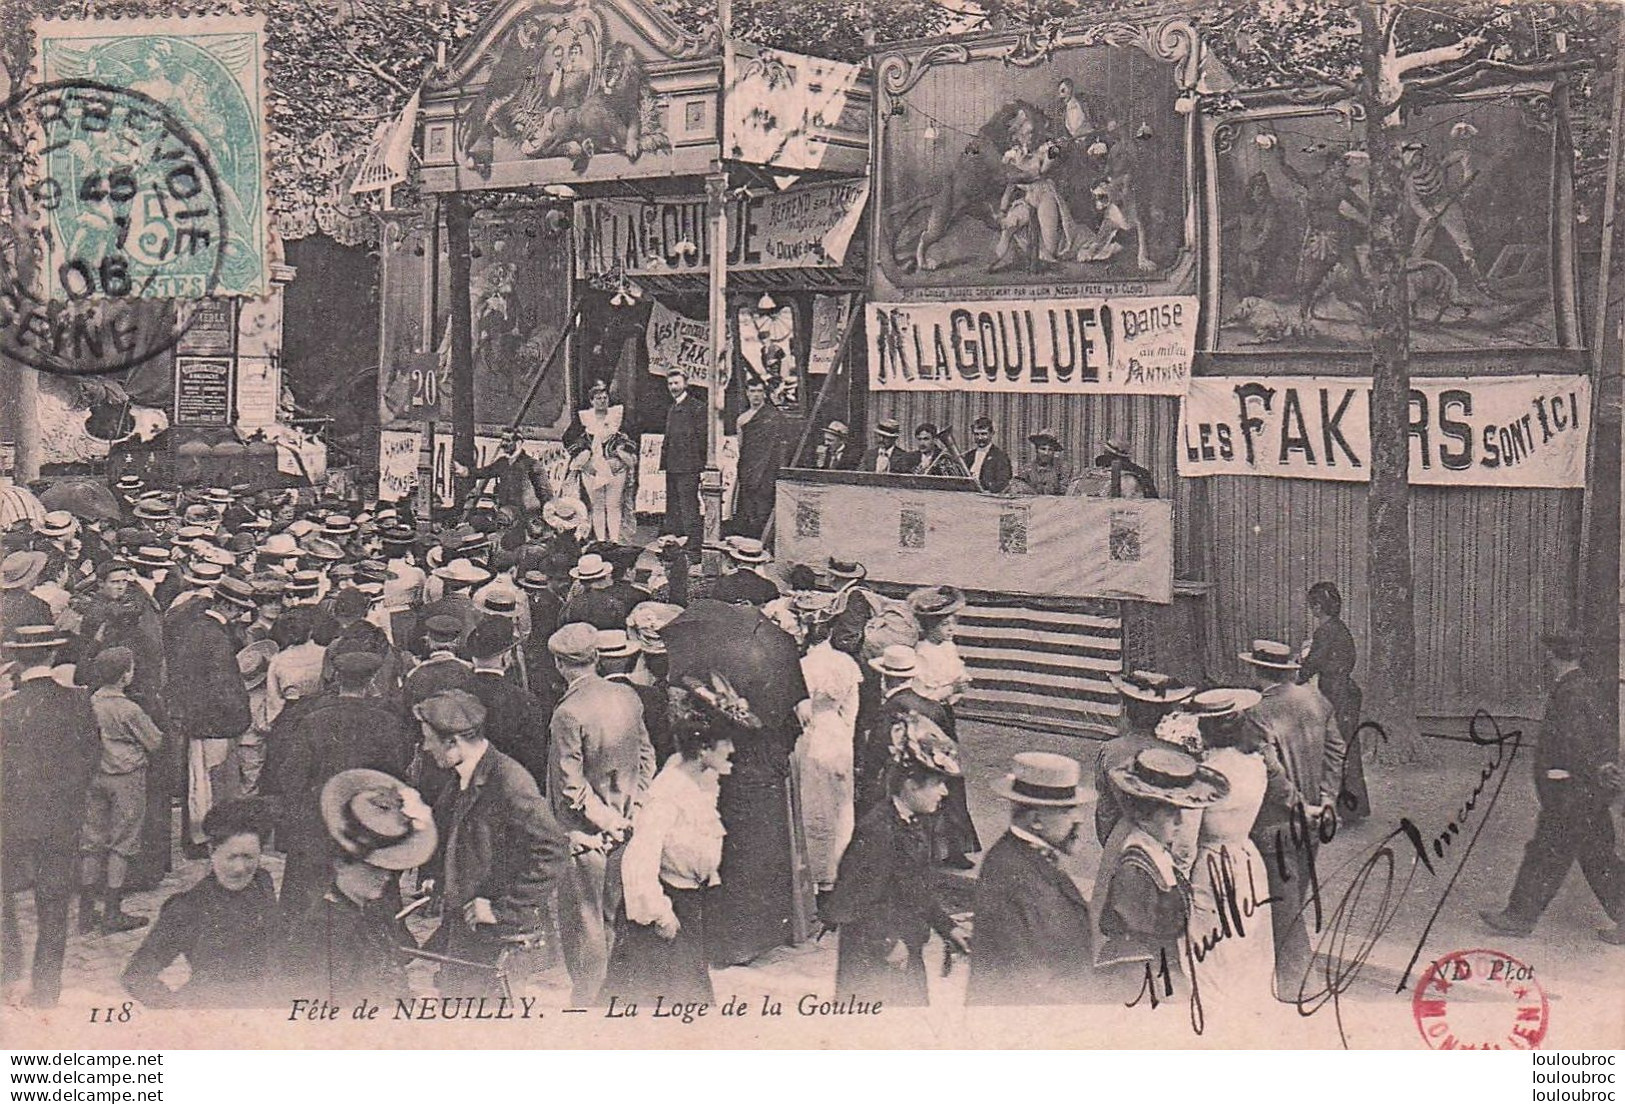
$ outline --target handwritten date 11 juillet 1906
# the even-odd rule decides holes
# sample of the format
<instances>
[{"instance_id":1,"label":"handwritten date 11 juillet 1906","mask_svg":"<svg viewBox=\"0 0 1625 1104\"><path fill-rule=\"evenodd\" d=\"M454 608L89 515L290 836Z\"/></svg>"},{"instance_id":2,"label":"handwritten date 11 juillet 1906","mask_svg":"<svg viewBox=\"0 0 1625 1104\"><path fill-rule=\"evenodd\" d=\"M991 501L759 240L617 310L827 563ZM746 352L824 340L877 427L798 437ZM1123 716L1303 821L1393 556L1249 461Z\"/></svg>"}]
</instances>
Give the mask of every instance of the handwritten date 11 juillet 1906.
<instances>
[{"instance_id":1,"label":"handwritten date 11 juillet 1906","mask_svg":"<svg viewBox=\"0 0 1625 1104\"><path fill-rule=\"evenodd\" d=\"M1285 882L1305 877L1303 916L1314 944L1308 966L1296 992L1277 992L1277 997L1295 1004L1301 1016L1311 1016L1331 1006L1343 1044L1347 1044L1340 998L1352 988L1382 938L1400 917L1420 873L1442 887L1426 913L1394 992L1406 992L1436 922L1495 807L1524 740L1521 729L1502 730L1496 718L1480 709L1469 723L1470 741L1489 750L1478 779L1453 816L1435 831L1402 814L1393 829L1364 850L1322 875L1319 850L1337 836L1336 814L1313 817L1301 803L1294 806L1287 829L1277 830L1264 856ZM1253 912L1266 904L1282 905L1249 875L1244 886L1236 884L1234 863L1222 858L1207 871L1222 920L1212 935L1186 944L1184 972L1189 981L1190 1020L1193 1031L1201 1035L1206 1027L1197 965L1219 942L1244 937ZM1165 951L1159 963L1147 963L1140 989L1128 1006L1159 1007L1174 995L1173 967ZM1341 883L1346 876L1348 887L1329 909L1322 886ZM1377 722L1365 721L1358 730L1385 742L1386 734Z\"/></svg>"}]
</instances>

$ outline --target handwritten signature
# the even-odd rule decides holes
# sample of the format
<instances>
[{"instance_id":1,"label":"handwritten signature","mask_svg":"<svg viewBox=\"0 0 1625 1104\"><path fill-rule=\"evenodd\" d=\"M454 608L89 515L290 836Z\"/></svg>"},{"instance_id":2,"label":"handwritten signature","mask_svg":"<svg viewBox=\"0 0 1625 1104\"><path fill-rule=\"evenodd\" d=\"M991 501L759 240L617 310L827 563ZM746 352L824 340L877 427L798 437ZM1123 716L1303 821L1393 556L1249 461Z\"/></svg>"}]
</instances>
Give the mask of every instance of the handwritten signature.
<instances>
[{"instance_id":1,"label":"handwritten signature","mask_svg":"<svg viewBox=\"0 0 1625 1104\"><path fill-rule=\"evenodd\" d=\"M1504 732L1496 718L1481 709L1470 719L1469 736L1474 744L1490 749L1476 783L1446 825L1431 834L1409 816L1401 816L1392 832L1322 876L1319 853L1338 833L1335 813L1313 820L1301 803L1293 807L1288 825L1275 831L1266 862L1273 862L1276 877L1284 886L1302 878L1302 904L1296 914L1312 934L1313 944L1296 993L1276 992L1307 1018L1330 1006L1344 1047L1348 1042L1342 1015L1341 996L1352 988L1385 933L1392 927L1420 874L1443 882L1394 991L1404 993L1435 925L1493 812L1524 741L1520 728ZM1259 895L1249 863L1245 895L1236 884L1235 861L1224 849L1208 858L1206 874L1218 909L1219 925L1185 944L1191 1023L1196 1035L1206 1028L1197 966L1226 940L1246 937L1248 922L1263 905L1285 906L1284 894ZM1147 962L1141 987L1129 1007L1145 1002L1153 1009L1176 991L1166 949L1155 966ZM1349 878L1347 890L1328 908L1323 897L1323 884ZM1359 729L1386 740L1382 726L1367 720Z\"/></svg>"}]
</instances>

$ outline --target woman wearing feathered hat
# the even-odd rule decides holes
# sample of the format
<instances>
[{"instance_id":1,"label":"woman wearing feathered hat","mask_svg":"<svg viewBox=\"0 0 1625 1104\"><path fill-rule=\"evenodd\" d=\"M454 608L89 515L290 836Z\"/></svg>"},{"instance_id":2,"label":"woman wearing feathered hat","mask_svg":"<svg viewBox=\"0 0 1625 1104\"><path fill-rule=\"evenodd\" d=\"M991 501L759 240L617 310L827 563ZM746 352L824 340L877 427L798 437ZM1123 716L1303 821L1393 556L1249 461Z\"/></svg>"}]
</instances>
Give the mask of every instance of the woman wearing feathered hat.
<instances>
[{"instance_id":1,"label":"woman wearing feathered hat","mask_svg":"<svg viewBox=\"0 0 1625 1104\"><path fill-rule=\"evenodd\" d=\"M835 886L820 910L824 922L839 929L837 991L866 1000L879 1000L890 1006L924 1006L929 1002L923 947L934 930L954 953L968 951L965 933L948 914L932 890L932 859L924 823L947 796L949 779L962 778L956 745L936 724L918 714L903 714L891 732L891 763L887 775L887 796L862 817L840 862Z\"/></svg>"},{"instance_id":2,"label":"woman wearing feathered hat","mask_svg":"<svg viewBox=\"0 0 1625 1104\"><path fill-rule=\"evenodd\" d=\"M731 772L735 738L747 738L762 726L749 704L721 675L707 682L689 679L669 691L669 721L679 753L668 760L651 784L634 819L631 837L620 856L625 901L600 1001L663 997L668 1001L714 1001L705 928L705 900L709 888L718 885L724 831L718 808L720 778Z\"/></svg>"},{"instance_id":3,"label":"woman wearing feathered hat","mask_svg":"<svg viewBox=\"0 0 1625 1104\"><path fill-rule=\"evenodd\" d=\"M791 604L807 646L800 662L808 693L803 712L802 732L793 754L799 770L799 789L809 864L816 890L821 894L833 888L840 858L854 831L854 780L855 732L863 675L855 659L835 647L831 637L834 611L833 595L817 591L798 594Z\"/></svg>"}]
</instances>

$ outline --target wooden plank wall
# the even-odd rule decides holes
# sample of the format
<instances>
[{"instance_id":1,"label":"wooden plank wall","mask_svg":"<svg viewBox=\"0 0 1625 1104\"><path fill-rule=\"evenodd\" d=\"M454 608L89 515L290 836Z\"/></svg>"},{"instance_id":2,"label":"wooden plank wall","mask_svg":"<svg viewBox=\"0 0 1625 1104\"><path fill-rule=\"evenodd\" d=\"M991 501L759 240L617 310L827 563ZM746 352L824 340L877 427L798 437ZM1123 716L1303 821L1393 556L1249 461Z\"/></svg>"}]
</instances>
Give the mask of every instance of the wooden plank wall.
<instances>
[{"instance_id":1,"label":"wooden plank wall","mask_svg":"<svg viewBox=\"0 0 1625 1104\"><path fill-rule=\"evenodd\" d=\"M1427 717L1461 717L1483 707L1498 716L1529 717L1538 711L1541 693L1539 632L1570 619L1581 500L1579 491L1414 487L1412 511L1420 710ZM1345 595L1345 616L1363 658L1369 641L1365 579L1366 493L1363 485L1282 479L1222 477L1210 480L1214 628L1209 657L1210 672L1223 677L1244 677L1235 655L1254 637L1273 637L1296 645L1308 636L1306 589L1321 578L1335 582Z\"/></svg>"}]
</instances>

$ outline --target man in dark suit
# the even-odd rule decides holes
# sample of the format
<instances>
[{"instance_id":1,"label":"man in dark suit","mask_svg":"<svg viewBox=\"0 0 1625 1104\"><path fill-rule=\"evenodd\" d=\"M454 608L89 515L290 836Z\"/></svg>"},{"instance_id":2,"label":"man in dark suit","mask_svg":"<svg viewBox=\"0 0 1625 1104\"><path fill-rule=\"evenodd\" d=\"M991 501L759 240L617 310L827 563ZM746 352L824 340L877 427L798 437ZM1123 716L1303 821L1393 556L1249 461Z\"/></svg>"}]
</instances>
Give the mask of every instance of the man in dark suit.
<instances>
[{"instance_id":1,"label":"man in dark suit","mask_svg":"<svg viewBox=\"0 0 1625 1104\"><path fill-rule=\"evenodd\" d=\"M709 595L716 600L733 604L746 604L760 607L780 597L779 589L773 582L758 572L759 567L771 561L771 555L758 539L746 537L729 537L718 547L726 557L722 565L722 573L715 581Z\"/></svg>"},{"instance_id":2,"label":"man in dark suit","mask_svg":"<svg viewBox=\"0 0 1625 1104\"><path fill-rule=\"evenodd\" d=\"M666 477L666 508L662 533L687 536L692 547L698 547L704 537L699 498L700 477L707 463L707 416L703 400L690 392L687 373L680 369L673 369L667 372L666 383L673 402L667 413L661 465Z\"/></svg>"},{"instance_id":3,"label":"man in dark suit","mask_svg":"<svg viewBox=\"0 0 1625 1104\"><path fill-rule=\"evenodd\" d=\"M737 498L732 523L732 531L744 536L759 537L774 511L777 478L784 463L789 430L787 418L768 401L766 381L752 376L746 381L745 392L748 405L738 416L739 456L736 482Z\"/></svg>"},{"instance_id":4,"label":"man in dark suit","mask_svg":"<svg viewBox=\"0 0 1625 1104\"><path fill-rule=\"evenodd\" d=\"M867 473L882 474L911 474L918 468L919 454L899 446L900 424L894 417L879 420L875 429L875 444L865 452L857 469Z\"/></svg>"},{"instance_id":5,"label":"man in dark suit","mask_svg":"<svg viewBox=\"0 0 1625 1104\"><path fill-rule=\"evenodd\" d=\"M209 599L197 599L166 615L164 627L167 658L164 696L182 765L179 775L187 780L183 819L187 832L185 848L192 857L202 857L206 847L200 819L194 824L189 809L206 805L201 796L206 781L197 770L215 753L223 750L219 744L204 743L203 763L191 755L191 741L231 741L241 736L253 723L248 694L235 659L240 643L232 628L244 610L237 590L220 585Z\"/></svg>"},{"instance_id":6,"label":"man in dark suit","mask_svg":"<svg viewBox=\"0 0 1625 1104\"><path fill-rule=\"evenodd\" d=\"M465 646L474 669L471 690L486 708L486 735L492 745L525 767L541 788L546 783L547 727L550 715L534 695L507 677L506 668L517 644L512 619L488 615L470 635Z\"/></svg>"},{"instance_id":7,"label":"man in dark suit","mask_svg":"<svg viewBox=\"0 0 1625 1104\"><path fill-rule=\"evenodd\" d=\"M20 981L24 954L12 897L31 881L37 913L37 930L28 1005L53 1008L59 1001L80 832L88 788L101 752L98 727L88 690L61 685L53 676L53 664L67 637L48 625L8 626L4 654L23 668L17 690L0 701L0 767L5 800L0 812L0 902L3 906L3 944L0 948L0 967L6 987Z\"/></svg>"},{"instance_id":8,"label":"man in dark suit","mask_svg":"<svg viewBox=\"0 0 1625 1104\"><path fill-rule=\"evenodd\" d=\"M283 802L283 818L277 838L288 856L280 896L282 914L290 923L302 917L329 886L336 851L323 822L318 798L328 779L345 770L366 768L405 778L411 745L400 715L378 699L367 697L369 684L382 665L382 656L358 649L342 653L334 660L338 692L313 706L282 737L286 745L280 760L276 785Z\"/></svg>"},{"instance_id":9,"label":"man in dark suit","mask_svg":"<svg viewBox=\"0 0 1625 1104\"><path fill-rule=\"evenodd\" d=\"M994 786L1012 805L1010 829L987 852L980 872L975 899L975 954L972 959L966 999L968 1004L1004 1006L1087 1003L1095 998L1093 932L1089 910L1082 892L1061 865L1062 857L1075 851L1081 835L1080 808L1088 797L1081 787L1080 764L1064 755L1029 752L1015 755L1012 772Z\"/></svg>"},{"instance_id":10,"label":"man in dark suit","mask_svg":"<svg viewBox=\"0 0 1625 1104\"><path fill-rule=\"evenodd\" d=\"M879 673L881 680L881 703L866 731L857 734L858 742L855 758L855 808L859 817L884 799L886 770L891 752L892 730L906 714L916 713L932 721L950 737L954 737L952 718L942 704L925 697L913 689L913 680L918 671L918 659L914 649L907 645L892 645L868 662L870 667Z\"/></svg>"},{"instance_id":11,"label":"man in dark suit","mask_svg":"<svg viewBox=\"0 0 1625 1104\"><path fill-rule=\"evenodd\" d=\"M823 429L821 443L815 448L814 467L819 470L855 470L861 458L848 444L849 430L846 424L839 420L833 420Z\"/></svg>"},{"instance_id":12,"label":"man in dark suit","mask_svg":"<svg viewBox=\"0 0 1625 1104\"><path fill-rule=\"evenodd\" d=\"M546 501L548 494L543 474L530 455L520 450L520 437L517 431L510 429L503 432L497 453L489 463L470 471L461 464L455 465L456 474L462 476L471 475L477 486L488 480L495 480L494 499L518 516Z\"/></svg>"},{"instance_id":13,"label":"man in dark suit","mask_svg":"<svg viewBox=\"0 0 1625 1104\"><path fill-rule=\"evenodd\" d=\"M1532 759L1539 808L1532 840L1528 843L1505 910L1480 912L1482 921L1498 934L1529 935L1577 861L1595 896L1616 926L1597 933L1604 942L1625 944L1625 869L1615 849L1615 831L1608 806L1621 786L1617 730L1610 725L1605 695L1613 693L1581 668L1586 642L1578 632L1561 632L1542 635L1554 678Z\"/></svg>"},{"instance_id":14,"label":"man in dark suit","mask_svg":"<svg viewBox=\"0 0 1625 1104\"><path fill-rule=\"evenodd\" d=\"M547 905L565 870L569 853L568 842L529 773L520 764L490 745L484 734L485 708L467 691L450 690L426 700L413 710L421 726L423 749L438 768L451 772L454 782L441 793L433 808L442 844L429 870L442 901L442 923L427 945L432 952L493 967L506 944L503 937L540 931ZM500 985L494 969L447 965L439 971L437 986L442 996L501 996Z\"/></svg>"},{"instance_id":15,"label":"man in dark suit","mask_svg":"<svg viewBox=\"0 0 1625 1104\"><path fill-rule=\"evenodd\" d=\"M1013 468L1007 453L994 442L994 427L990 418L980 415L972 422L971 433L973 447L962 455L962 459L971 476L982 490L989 493L1002 493L1007 489L1013 477Z\"/></svg>"}]
</instances>

